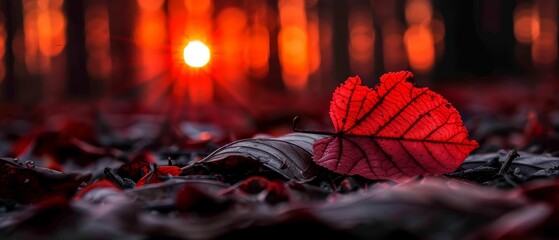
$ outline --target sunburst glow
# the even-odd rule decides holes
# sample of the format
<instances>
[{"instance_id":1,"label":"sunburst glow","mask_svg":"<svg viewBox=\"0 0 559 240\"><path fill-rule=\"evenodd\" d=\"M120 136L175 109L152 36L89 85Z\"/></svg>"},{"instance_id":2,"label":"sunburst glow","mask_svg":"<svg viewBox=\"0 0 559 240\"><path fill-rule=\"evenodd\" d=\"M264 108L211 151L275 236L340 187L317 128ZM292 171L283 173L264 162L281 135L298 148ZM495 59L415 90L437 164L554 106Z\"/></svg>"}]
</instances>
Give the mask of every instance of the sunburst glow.
<instances>
[{"instance_id":1,"label":"sunburst glow","mask_svg":"<svg viewBox=\"0 0 559 240\"><path fill-rule=\"evenodd\" d=\"M203 42L195 40L188 43L186 47L184 48L183 55L185 63L190 66L195 68L199 68L203 67L209 62L210 58L210 51L209 49Z\"/></svg>"}]
</instances>

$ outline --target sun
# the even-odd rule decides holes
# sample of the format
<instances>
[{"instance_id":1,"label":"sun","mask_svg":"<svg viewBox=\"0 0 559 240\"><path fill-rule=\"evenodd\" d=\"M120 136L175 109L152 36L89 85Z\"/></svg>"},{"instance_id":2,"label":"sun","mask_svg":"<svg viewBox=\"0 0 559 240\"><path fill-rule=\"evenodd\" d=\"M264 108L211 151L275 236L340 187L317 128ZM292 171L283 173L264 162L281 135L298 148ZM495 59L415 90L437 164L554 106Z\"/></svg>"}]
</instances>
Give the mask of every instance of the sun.
<instances>
[{"instance_id":1,"label":"sun","mask_svg":"<svg viewBox=\"0 0 559 240\"><path fill-rule=\"evenodd\" d=\"M209 62L210 58L210 50L203 42L196 40L189 42L184 49L183 54L184 60L186 64L194 68L200 68L205 66Z\"/></svg>"}]
</instances>

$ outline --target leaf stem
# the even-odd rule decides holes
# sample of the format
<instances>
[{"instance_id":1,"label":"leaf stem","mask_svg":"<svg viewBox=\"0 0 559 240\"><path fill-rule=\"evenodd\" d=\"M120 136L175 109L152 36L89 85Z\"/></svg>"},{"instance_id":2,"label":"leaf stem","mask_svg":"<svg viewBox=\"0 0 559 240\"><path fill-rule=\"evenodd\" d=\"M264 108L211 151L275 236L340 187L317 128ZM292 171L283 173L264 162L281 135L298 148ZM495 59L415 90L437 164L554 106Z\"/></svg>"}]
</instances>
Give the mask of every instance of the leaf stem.
<instances>
[{"instance_id":1,"label":"leaf stem","mask_svg":"<svg viewBox=\"0 0 559 240\"><path fill-rule=\"evenodd\" d=\"M295 132L313 134L325 135L330 136L338 136L339 134L340 133L335 133L323 131L304 130L300 129L297 128L298 123L300 122L301 118L300 116L295 116L293 120L292 129Z\"/></svg>"},{"instance_id":2,"label":"leaf stem","mask_svg":"<svg viewBox=\"0 0 559 240\"><path fill-rule=\"evenodd\" d=\"M515 159L520 156L516 150L517 149L511 149L513 150L509 151L505 157L505 160L503 164L498 173L499 174L505 174L508 172L511 165L514 159Z\"/></svg>"}]
</instances>

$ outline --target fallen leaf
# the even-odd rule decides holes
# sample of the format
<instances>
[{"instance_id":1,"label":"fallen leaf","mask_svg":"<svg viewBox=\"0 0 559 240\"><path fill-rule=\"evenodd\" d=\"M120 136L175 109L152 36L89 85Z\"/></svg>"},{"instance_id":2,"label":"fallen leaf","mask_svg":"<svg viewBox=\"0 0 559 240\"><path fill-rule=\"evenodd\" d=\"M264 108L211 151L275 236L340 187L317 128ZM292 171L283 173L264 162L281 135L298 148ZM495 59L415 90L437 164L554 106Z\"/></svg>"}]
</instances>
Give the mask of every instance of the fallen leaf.
<instances>
[{"instance_id":1,"label":"fallen leaf","mask_svg":"<svg viewBox=\"0 0 559 240\"><path fill-rule=\"evenodd\" d=\"M522 151L518 151L519 157L514 159L511 164L511 169L515 169L518 168L520 173L524 175L529 175L536 174L538 171L556 167L559 166L559 157L555 157L548 154L535 154ZM496 160L499 164L503 164L504 159L503 156L506 155L506 151L500 151L495 153L477 154L473 154L467 157L459 168L466 170L476 168L482 166L488 166L493 165Z\"/></svg>"},{"instance_id":2,"label":"fallen leaf","mask_svg":"<svg viewBox=\"0 0 559 240\"><path fill-rule=\"evenodd\" d=\"M122 192L122 190L113 183L111 181L104 179L88 185L84 188L79 191L74 197L74 200L79 200L83 199L86 195L95 190L102 189L109 189Z\"/></svg>"},{"instance_id":3,"label":"fallen leaf","mask_svg":"<svg viewBox=\"0 0 559 240\"><path fill-rule=\"evenodd\" d=\"M64 166L69 162L79 166L84 167L94 163L100 158L105 157L116 157L120 151L110 148L103 148L84 141L66 133L49 131L35 131L30 134L15 141L12 152L8 155L22 159L40 159L46 161L43 165L56 170L63 170Z\"/></svg>"},{"instance_id":4,"label":"fallen leaf","mask_svg":"<svg viewBox=\"0 0 559 240\"><path fill-rule=\"evenodd\" d=\"M129 161L118 168L117 172L120 176L131 179L137 181L149 173L150 169L150 165L154 164L156 163L156 159L152 152L142 151L130 157Z\"/></svg>"},{"instance_id":5,"label":"fallen leaf","mask_svg":"<svg viewBox=\"0 0 559 240\"><path fill-rule=\"evenodd\" d=\"M528 115L526 123L524 127L524 143L527 144L535 139L540 138L546 135L549 130L545 129L543 124L542 123L538 118L537 112L531 111L528 114Z\"/></svg>"},{"instance_id":6,"label":"fallen leaf","mask_svg":"<svg viewBox=\"0 0 559 240\"><path fill-rule=\"evenodd\" d=\"M221 195L231 195L236 194L240 196L243 196L248 198L252 196L258 201L266 202L272 204L289 201L289 195L287 190L282 181L276 180L269 180L263 177L253 176L224 190Z\"/></svg>"},{"instance_id":7,"label":"fallen leaf","mask_svg":"<svg viewBox=\"0 0 559 240\"><path fill-rule=\"evenodd\" d=\"M163 181L159 178L161 177L168 176L178 176L181 172L181 168L174 166L160 166L151 172L147 174L137 182L136 187L142 186L146 184L158 183Z\"/></svg>"},{"instance_id":8,"label":"fallen leaf","mask_svg":"<svg viewBox=\"0 0 559 240\"><path fill-rule=\"evenodd\" d=\"M517 214L523 214L534 205L527 198L520 196L515 192L509 192L491 188L486 188L460 181L447 181L437 177L427 177L419 181L412 181L399 184L395 187L384 189L372 189L361 194L352 194L340 196L337 200L330 203L325 207L311 209L310 212L315 214L320 219L330 224L335 229L359 229L363 231L353 231L361 239L389 239L395 231L405 232L409 234L406 239L423 239L427 236L444 236L450 239L496 239L492 238L467 237L478 232L488 232L485 227L501 221L505 217ZM537 219L520 217L519 222L529 225L531 220L539 220L547 218L543 215ZM456 224L451 227L439 227L449 223ZM531 239L525 235L519 235L521 239ZM543 212L538 208L538 213Z\"/></svg>"},{"instance_id":9,"label":"fallen leaf","mask_svg":"<svg viewBox=\"0 0 559 240\"><path fill-rule=\"evenodd\" d=\"M219 181L203 179L184 179L179 177L175 177L171 179L161 183L147 185L143 187L130 189L125 192L134 198L136 202L148 205L157 204L161 201L167 202L170 200L174 201L178 191L187 185L192 185L214 195L226 188L230 186L229 185Z\"/></svg>"},{"instance_id":10,"label":"fallen leaf","mask_svg":"<svg viewBox=\"0 0 559 240\"><path fill-rule=\"evenodd\" d=\"M256 138L239 140L221 147L197 163L198 164L226 162L227 159L236 158L250 159L258 161L266 167L282 175L287 178L300 182L307 182L312 180L321 172L321 168L312 161L312 144L323 136L319 135L302 133L293 133L275 138Z\"/></svg>"},{"instance_id":11,"label":"fallen leaf","mask_svg":"<svg viewBox=\"0 0 559 240\"><path fill-rule=\"evenodd\" d=\"M54 195L69 197L73 195L80 184L87 181L91 178L91 174L82 175L71 173L65 173L41 167L35 166L33 162L4 158L0 158L0 198L15 199L22 203L34 203L42 200Z\"/></svg>"},{"instance_id":12,"label":"fallen leaf","mask_svg":"<svg viewBox=\"0 0 559 240\"><path fill-rule=\"evenodd\" d=\"M468 134L456 109L440 95L426 88L418 88L408 81L412 74L406 71L384 74L379 84L373 89L363 86L359 77L348 78L345 83L336 89L330 107L330 115L337 135L317 141L314 145L314 159L316 163L340 174L358 175L371 179L398 179L423 174L442 174L454 171L472 150L478 147L477 142L468 139Z\"/></svg>"},{"instance_id":13,"label":"fallen leaf","mask_svg":"<svg viewBox=\"0 0 559 240\"><path fill-rule=\"evenodd\" d=\"M226 200L225 198L220 198L216 197L194 185L186 185L178 190L175 203L178 210L184 212L191 214L202 215L213 215L218 214L226 210L231 206L231 202Z\"/></svg>"}]
</instances>

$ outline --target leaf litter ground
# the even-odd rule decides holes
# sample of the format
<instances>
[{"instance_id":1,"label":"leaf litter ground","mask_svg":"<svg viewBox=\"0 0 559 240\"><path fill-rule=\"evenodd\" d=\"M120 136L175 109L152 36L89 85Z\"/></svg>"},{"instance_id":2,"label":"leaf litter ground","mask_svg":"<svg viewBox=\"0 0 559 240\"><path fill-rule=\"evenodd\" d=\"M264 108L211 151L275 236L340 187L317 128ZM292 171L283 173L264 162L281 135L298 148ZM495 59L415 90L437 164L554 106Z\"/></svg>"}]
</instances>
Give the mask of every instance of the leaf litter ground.
<instances>
[{"instance_id":1,"label":"leaf litter ground","mask_svg":"<svg viewBox=\"0 0 559 240\"><path fill-rule=\"evenodd\" d=\"M493 106L491 115L481 111L466 98L450 101L464 107L462 113L469 116L466 125L480 145L456 170L443 175L421 174L405 181L374 179L332 171L314 161L313 143L329 136L298 133L277 136L261 135L231 142L219 125L182 122L180 128L141 114L127 117L126 124L115 124L114 116L93 113L78 117L69 116L57 117L58 127L49 126L47 121L38 123L22 118L11 118L0 123L5 130L0 137L2 155L16 158L0 158L0 239L140 239L153 238L190 239L293 238L302 232L311 233L315 238L338 239L556 239L559 235L559 155L557 132L559 126L556 97L552 101L540 106L537 102L528 102L539 107L536 112L512 111ZM490 103L504 101L493 94L487 94L487 99L475 99ZM204 140L200 138L200 131L212 132L213 138ZM148 129L158 129L154 134ZM468 91L480 92L479 88Z\"/></svg>"}]
</instances>

